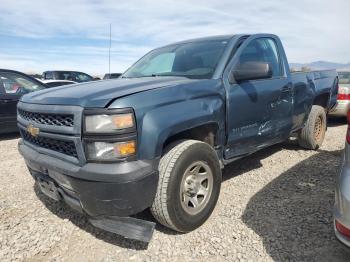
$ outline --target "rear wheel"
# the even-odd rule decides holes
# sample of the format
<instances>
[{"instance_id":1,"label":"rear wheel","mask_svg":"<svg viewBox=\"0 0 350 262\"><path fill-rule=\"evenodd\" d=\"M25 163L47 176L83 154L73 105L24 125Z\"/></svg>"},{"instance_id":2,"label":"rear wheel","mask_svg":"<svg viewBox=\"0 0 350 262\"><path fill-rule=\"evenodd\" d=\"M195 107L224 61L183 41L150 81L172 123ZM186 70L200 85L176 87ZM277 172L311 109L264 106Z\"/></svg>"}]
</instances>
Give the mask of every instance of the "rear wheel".
<instances>
[{"instance_id":1,"label":"rear wheel","mask_svg":"<svg viewBox=\"0 0 350 262\"><path fill-rule=\"evenodd\" d=\"M317 150L322 144L324 139L327 126L327 122L325 110L323 107L317 105L313 105L307 121L303 129L298 133L298 139L299 145L307 149Z\"/></svg>"},{"instance_id":2,"label":"rear wheel","mask_svg":"<svg viewBox=\"0 0 350 262\"><path fill-rule=\"evenodd\" d=\"M185 140L173 145L163 156L160 161L159 168L159 180L158 187L154 202L151 208L152 215L162 224L179 232L186 232L191 231L203 224L211 214L216 204L219 195L221 184L221 171L218 159L215 151L208 144L194 140Z\"/></svg>"}]
</instances>

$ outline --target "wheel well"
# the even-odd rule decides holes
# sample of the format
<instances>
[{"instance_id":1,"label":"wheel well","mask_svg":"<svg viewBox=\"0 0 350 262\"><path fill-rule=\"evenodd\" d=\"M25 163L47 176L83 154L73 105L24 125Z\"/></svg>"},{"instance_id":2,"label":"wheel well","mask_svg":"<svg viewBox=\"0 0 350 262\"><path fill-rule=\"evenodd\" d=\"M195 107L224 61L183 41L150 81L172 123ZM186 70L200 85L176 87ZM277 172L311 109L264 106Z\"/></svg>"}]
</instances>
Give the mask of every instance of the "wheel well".
<instances>
[{"instance_id":1,"label":"wheel well","mask_svg":"<svg viewBox=\"0 0 350 262\"><path fill-rule=\"evenodd\" d=\"M214 123L210 123L212 124L207 124L203 125L183 131L174 135L173 135L166 139L165 143L163 145L163 149L167 147L170 144L178 140L185 139L192 139L202 141L214 147L216 142L216 137L218 129L218 125Z\"/></svg>"},{"instance_id":2,"label":"wheel well","mask_svg":"<svg viewBox=\"0 0 350 262\"><path fill-rule=\"evenodd\" d=\"M318 105L324 107L322 108L327 108L328 104L329 97L329 93L323 93L325 94L321 94L315 97L313 104L314 105Z\"/></svg>"}]
</instances>

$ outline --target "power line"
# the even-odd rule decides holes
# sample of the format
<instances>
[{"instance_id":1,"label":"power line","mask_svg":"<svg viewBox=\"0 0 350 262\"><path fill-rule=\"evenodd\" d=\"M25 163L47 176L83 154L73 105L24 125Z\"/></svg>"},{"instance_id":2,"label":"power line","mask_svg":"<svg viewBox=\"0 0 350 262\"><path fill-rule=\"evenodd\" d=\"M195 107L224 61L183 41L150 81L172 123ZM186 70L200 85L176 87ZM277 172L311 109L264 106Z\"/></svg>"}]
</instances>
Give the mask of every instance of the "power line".
<instances>
[{"instance_id":1,"label":"power line","mask_svg":"<svg viewBox=\"0 0 350 262\"><path fill-rule=\"evenodd\" d=\"M110 33L109 48L109 75L111 72L111 29L112 27L110 22Z\"/></svg>"}]
</instances>

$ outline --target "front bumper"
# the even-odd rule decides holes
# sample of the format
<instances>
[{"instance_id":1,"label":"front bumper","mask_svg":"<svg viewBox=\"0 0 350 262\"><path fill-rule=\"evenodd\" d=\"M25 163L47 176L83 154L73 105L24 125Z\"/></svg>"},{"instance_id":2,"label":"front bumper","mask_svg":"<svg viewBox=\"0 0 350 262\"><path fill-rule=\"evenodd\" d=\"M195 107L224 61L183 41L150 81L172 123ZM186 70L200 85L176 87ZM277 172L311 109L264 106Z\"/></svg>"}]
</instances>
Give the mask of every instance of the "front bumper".
<instances>
[{"instance_id":1,"label":"front bumper","mask_svg":"<svg viewBox=\"0 0 350 262\"><path fill-rule=\"evenodd\" d=\"M336 116L347 116L347 112L349 111L350 107L350 101L348 100L339 100L338 99L337 104L329 113L329 115Z\"/></svg>"},{"instance_id":2,"label":"front bumper","mask_svg":"<svg viewBox=\"0 0 350 262\"><path fill-rule=\"evenodd\" d=\"M35 179L46 178L54 183L63 201L76 210L86 214L91 217L123 217L136 214L151 206L157 189L158 177L157 165L156 161L135 161L109 164L101 163L90 163L80 166L40 153L25 144L20 139L19 146L19 151L23 156L32 175Z\"/></svg>"}]
</instances>

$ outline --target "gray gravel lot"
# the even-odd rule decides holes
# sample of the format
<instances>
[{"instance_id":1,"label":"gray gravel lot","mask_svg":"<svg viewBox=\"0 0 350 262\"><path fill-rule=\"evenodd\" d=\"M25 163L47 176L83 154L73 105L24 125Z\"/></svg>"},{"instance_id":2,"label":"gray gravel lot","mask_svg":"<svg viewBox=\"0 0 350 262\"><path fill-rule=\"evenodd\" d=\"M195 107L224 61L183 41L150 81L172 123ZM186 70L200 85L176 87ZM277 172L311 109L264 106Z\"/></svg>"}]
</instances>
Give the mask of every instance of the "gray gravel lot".
<instances>
[{"instance_id":1,"label":"gray gravel lot","mask_svg":"<svg viewBox=\"0 0 350 262\"><path fill-rule=\"evenodd\" d=\"M22 159L17 151L18 136L0 136L0 154L1 158L0 175L0 261L20 260L33 261L133 261L280 261L350 261L350 255L335 239L333 234L332 211L335 178L338 171L345 138L346 126L342 120L331 122L324 144L319 151L306 151L299 148L293 141L271 147L232 164L224 169L222 189L218 204L210 219L199 230L186 234L177 234L159 225L156 228L152 241L147 246L139 242L128 240L92 227L84 217L47 198L38 190L28 172ZM143 217L153 220L149 213L145 212Z\"/></svg>"}]
</instances>

